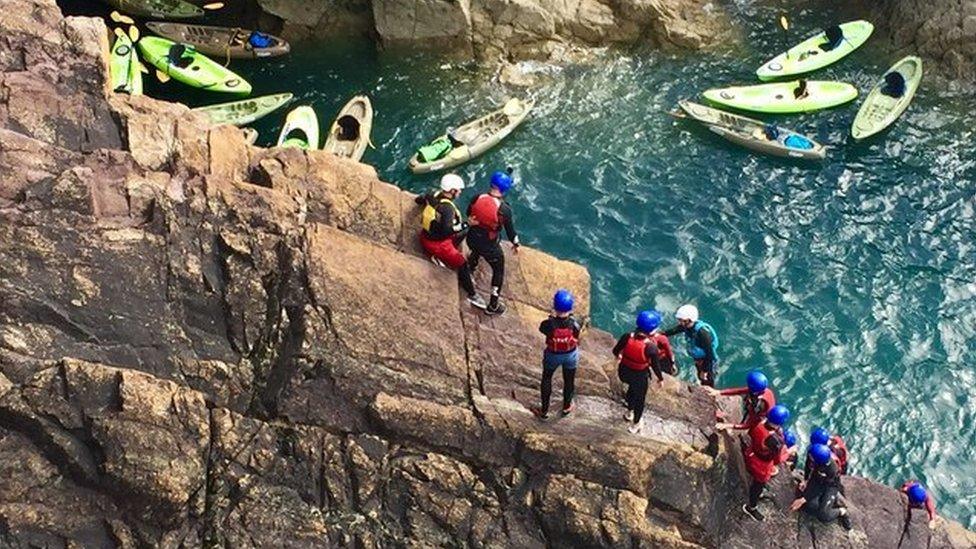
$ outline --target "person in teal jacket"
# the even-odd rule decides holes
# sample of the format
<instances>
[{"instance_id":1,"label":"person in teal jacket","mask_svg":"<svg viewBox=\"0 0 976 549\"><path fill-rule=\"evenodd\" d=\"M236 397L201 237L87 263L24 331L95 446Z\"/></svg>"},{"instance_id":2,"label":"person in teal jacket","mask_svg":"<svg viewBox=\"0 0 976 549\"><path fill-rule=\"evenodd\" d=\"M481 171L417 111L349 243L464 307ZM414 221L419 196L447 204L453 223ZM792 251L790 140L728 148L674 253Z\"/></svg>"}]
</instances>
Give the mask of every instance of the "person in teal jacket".
<instances>
[{"instance_id":1,"label":"person in teal jacket","mask_svg":"<svg viewBox=\"0 0 976 549\"><path fill-rule=\"evenodd\" d=\"M716 378L716 369L719 358L717 352L719 344L718 335L714 328L707 323L699 319L698 309L693 305L687 304L680 307L676 313L678 325L663 332L667 336L671 337L680 333L684 333L687 351L694 361L700 383L705 386L714 387Z\"/></svg>"}]
</instances>

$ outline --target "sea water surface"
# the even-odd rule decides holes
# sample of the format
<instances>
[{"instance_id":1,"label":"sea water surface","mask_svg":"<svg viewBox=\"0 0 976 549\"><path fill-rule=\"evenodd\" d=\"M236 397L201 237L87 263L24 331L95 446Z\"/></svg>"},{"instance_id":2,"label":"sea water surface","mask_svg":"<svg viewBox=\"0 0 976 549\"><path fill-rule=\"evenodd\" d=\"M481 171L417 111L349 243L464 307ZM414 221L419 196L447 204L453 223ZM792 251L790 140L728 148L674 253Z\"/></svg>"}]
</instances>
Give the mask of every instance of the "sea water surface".
<instances>
[{"instance_id":1,"label":"sea water surface","mask_svg":"<svg viewBox=\"0 0 976 549\"><path fill-rule=\"evenodd\" d=\"M492 73L432 56L377 52L369 42L349 40L297 46L291 56L258 62L235 61L231 66L251 81L255 95L291 91L299 104L312 104L325 128L350 95L367 93L376 111L372 139L376 147L363 158L386 180L417 193L435 184L437 176L413 177L405 165L416 148L448 127L479 115L513 94L535 98L536 106L526 123L498 148L458 170L476 188L466 191L462 204L484 188L491 170L513 165L517 184L509 196L523 242L586 266L592 275L594 324L617 333L629 329L637 311L654 306L665 313L669 323L678 304L693 302L721 335L720 387L741 384L748 369L763 368L794 415L793 424L804 437L818 424L845 436L851 449L851 471L893 486L917 477L935 494L941 512L976 528L976 153L973 144L976 102L971 87L954 87L927 77L908 111L888 132L860 144L847 138L858 102L825 112L769 118L830 145L827 161L816 163L778 160L739 149L691 123L666 116L680 98L694 98L705 88L754 81L755 67L817 27L844 17L809 8L790 13L794 31L786 38L776 24L780 9L773 3L728 3L743 40L717 52L672 54L641 47L598 51L595 61L559 67L525 64L542 77L540 85L523 90L499 85ZM886 54L874 41L814 78L850 81L865 94L896 57ZM225 99L173 84L148 84L146 93L196 106ZM284 109L257 123L260 145L273 145L284 117ZM692 381L692 368L684 361L681 377Z\"/></svg>"}]
</instances>

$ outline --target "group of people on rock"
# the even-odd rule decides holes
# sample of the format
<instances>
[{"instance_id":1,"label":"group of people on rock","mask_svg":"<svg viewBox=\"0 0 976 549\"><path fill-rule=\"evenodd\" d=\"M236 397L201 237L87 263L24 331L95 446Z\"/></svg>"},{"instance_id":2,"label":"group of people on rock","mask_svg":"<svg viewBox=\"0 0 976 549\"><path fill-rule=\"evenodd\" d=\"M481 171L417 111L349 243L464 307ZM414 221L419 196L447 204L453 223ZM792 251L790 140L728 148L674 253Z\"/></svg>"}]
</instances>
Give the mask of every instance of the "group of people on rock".
<instances>
[{"instance_id":1,"label":"group of people on rock","mask_svg":"<svg viewBox=\"0 0 976 549\"><path fill-rule=\"evenodd\" d=\"M687 353L695 365L698 380L712 396L742 396L743 414L740 422L727 422L723 413L717 413L719 431L744 431L747 436L742 445L744 463L751 480L743 512L757 522L766 519L758 506L771 479L780 472L781 465L791 471L797 496L789 508L793 511L803 511L826 523L837 521L848 531L852 527L841 478L848 471L848 450L842 437L818 427L812 431L802 472L795 471L798 459L797 435L786 426L791 414L785 405L779 404L765 374L757 369L748 373L745 386L719 390L715 389L719 342L718 332L700 317L697 307L687 303L675 311L677 325L661 330L662 314L654 309L639 312L633 330L620 336L612 350L620 381L627 386L625 418L633 435L641 431L651 373L660 389L664 386L664 374L677 375L677 364L669 338L683 334ZM467 223L454 203L466 185L456 173L442 176L440 188L415 199L423 206L420 244L433 261L457 271L460 285L467 294L469 303L491 315L503 314L505 307L500 298L504 277L504 255L499 242L503 227L517 254L519 244L511 210L504 197L514 184L511 169L492 173L489 191L476 196L467 207ZM545 339L542 366L540 405L529 407L539 419L548 420L554 373L561 368L563 384L561 416L573 413L576 375L579 364L579 343L587 325L574 318L574 298L570 290L560 289L553 295L551 315L538 326ZM906 500L906 531L914 509L926 509L931 529L937 524L933 498L917 480L905 481L900 490ZM483 256L492 269L491 292L487 303L477 294L472 274ZM472 251L466 259L459 249L463 239Z\"/></svg>"}]
</instances>

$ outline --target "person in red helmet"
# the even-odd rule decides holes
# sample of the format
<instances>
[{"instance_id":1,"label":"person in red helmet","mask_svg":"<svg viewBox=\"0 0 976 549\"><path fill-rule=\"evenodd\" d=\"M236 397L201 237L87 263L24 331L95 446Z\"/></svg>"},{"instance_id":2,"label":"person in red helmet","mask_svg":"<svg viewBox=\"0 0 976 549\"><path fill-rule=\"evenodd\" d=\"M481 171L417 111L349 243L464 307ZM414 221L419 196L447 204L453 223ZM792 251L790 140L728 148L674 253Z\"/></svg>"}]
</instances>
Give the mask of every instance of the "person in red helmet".
<instances>
[{"instance_id":1,"label":"person in red helmet","mask_svg":"<svg viewBox=\"0 0 976 549\"><path fill-rule=\"evenodd\" d=\"M712 395L731 396L743 396L743 403L744 413L742 421L736 424L721 422L716 425L717 429L727 429L748 430L762 421L776 404L774 392L768 386L768 378L760 371L754 370L747 373L747 387L732 388L721 390L716 390L710 387L705 387Z\"/></svg>"},{"instance_id":2,"label":"person in red helmet","mask_svg":"<svg viewBox=\"0 0 976 549\"><path fill-rule=\"evenodd\" d=\"M746 468L752 479L748 495L748 501L742 508L746 515L757 521L763 521L765 517L758 508L758 502L766 485L775 473L778 464L785 459L787 452L782 452L785 445L782 427L789 418L789 411L784 405L777 405L772 408L767 415L766 420L755 425L749 430L749 444L744 450L744 459Z\"/></svg>"},{"instance_id":3,"label":"person in red helmet","mask_svg":"<svg viewBox=\"0 0 976 549\"><path fill-rule=\"evenodd\" d=\"M459 283L466 293L469 304L483 310L488 306L481 297L476 294L471 271L464 256L458 248L460 241L465 235L467 229L462 216L454 202L461 193L465 186L461 177L453 173L444 175L440 180L440 189L415 198L416 203L423 206L419 239L421 246L432 260L457 271Z\"/></svg>"}]
</instances>

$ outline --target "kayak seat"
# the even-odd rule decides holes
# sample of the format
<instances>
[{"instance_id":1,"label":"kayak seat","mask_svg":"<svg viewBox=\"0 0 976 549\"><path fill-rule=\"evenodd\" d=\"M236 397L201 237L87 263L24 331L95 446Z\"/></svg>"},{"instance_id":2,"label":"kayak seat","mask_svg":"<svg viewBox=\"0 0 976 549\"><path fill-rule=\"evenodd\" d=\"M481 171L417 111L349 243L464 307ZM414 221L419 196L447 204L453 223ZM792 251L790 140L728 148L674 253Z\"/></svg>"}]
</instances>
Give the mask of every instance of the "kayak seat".
<instances>
[{"instance_id":1,"label":"kayak seat","mask_svg":"<svg viewBox=\"0 0 976 549\"><path fill-rule=\"evenodd\" d=\"M771 141L775 141L779 136L779 130L775 125L767 124L763 126L763 131L766 138Z\"/></svg>"},{"instance_id":2,"label":"kayak seat","mask_svg":"<svg viewBox=\"0 0 976 549\"><path fill-rule=\"evenodd\" d=\"M906 84L904 76L895 70L894 72L888 73L884 76L885 84L880 90L882 94L894 98L901 98L906 93Z\"/></svg>"},{"instance_id":3,"label":"kayak seat","mask_svg":"<svg viewBox=\"0 0 976 549\"><path fill-rule=\"evenodd\" d=\"M169 64L181 68L188 68L193 62L193 58L189 56L184 56L187 49L185 45L181 44L173 44L167 53L167 60Z\"/></svg>"},{"instance_id":4,"label":"kayak seat","mask_svg":"<svg viewBox=\"0 0 976 549\"><path fill-rule=\"evenodd\" d=\"M844 38L842 29L837 25L829 27L824 31L827 39L827 42L819 46L822 51L831 51L840 45Z\"/></svg>"},{"instance_id":5,"label":"kayak seat","mask_svg":"<svg viewBox=\"0 0 976 549\"><path fill-rule=\"evenodd\" d=\"M338 139L348 141L354 141L358 139L360 134L360 123L356 118L350 115L342 115L337 121L338 130L337 135Z\"/></svg>"},{"instance_id":6,"label":"kayak seat","mask_svg":"<svg viewBox=\"0 0 976 549\"><path fill-rule=\"evenodd\" d=\"M813 149L813 143L809 140L801 136L793 134L787 137L784 141L784 145L790 148L796 149L805 150Z\"/></svg>"},{"instance_id":7,"label":"kayak seat","mask_svg":"<svg viewBox=\"0 0 976 549\"><path fill-rule=\"evenodd\" d=\"M253 31L248 38L248 44L252 47L258 49L271 47L273 43L272 37L258 31Z\"/></svg>"}]
</instances>

